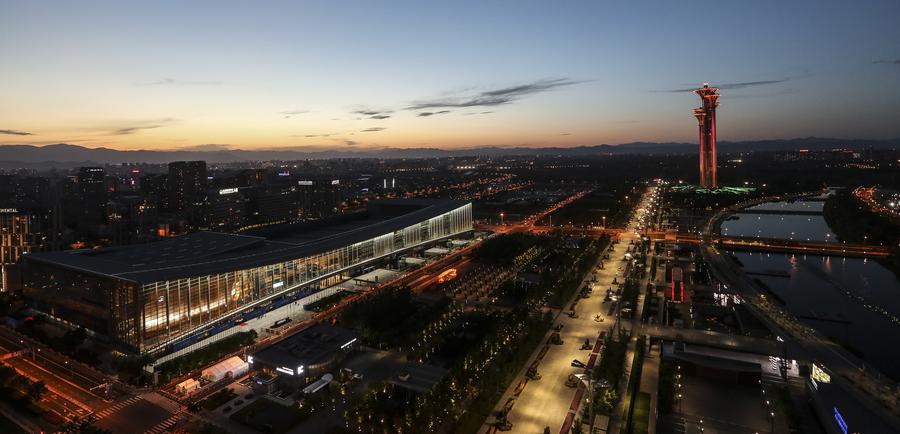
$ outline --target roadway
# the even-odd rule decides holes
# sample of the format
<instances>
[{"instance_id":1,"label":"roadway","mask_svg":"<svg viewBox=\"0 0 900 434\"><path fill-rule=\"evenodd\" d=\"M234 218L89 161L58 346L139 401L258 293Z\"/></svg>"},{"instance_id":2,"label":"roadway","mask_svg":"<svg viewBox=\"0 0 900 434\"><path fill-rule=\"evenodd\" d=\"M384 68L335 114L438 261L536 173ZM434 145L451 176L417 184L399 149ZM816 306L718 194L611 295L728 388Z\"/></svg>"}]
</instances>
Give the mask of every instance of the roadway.
<instances>
[{"instance_id":1,"label":"roadway","mask_svg":"<svg viewBox=\"0 0 900 434\"><path fill-rule=\"evenodd\" d=\"M682 342L704 346L772 356L780 356L783 352L783 348L780 343L775 340L696 329L681 329L653 324L641 324L639 333L675 342Z\"/></svg>"},{"instance_id":2,"label":"roadway","mask_svg":"<svg viewBox=\"0 0 900 434\"><path fill-rule=\"evenodd\" d=\"M180 411L180 405L156 394L148 399L148 394L137 394L126 386L119 384L112 388L111 399L107 399L105 385L113 381L94 369L57 352L50 348L8 328L0 327L0 352L7 353L25 350L24 354L9 358L3 361L33 381L42 381L47 389L40 403L50 412L60 417L61 421L83 420L90 418L96 420L96 426L115 432L153 432L157 425L168 420L174 424L173 416Z\"/></svg>"},{"instance_id":3,"label":"roadway","mask_svg":"<svg viewBox=\"0 0 900 434\"><path fill-rule=\"evenodd\" d=\"M41 401L47 409L66 421L85 417L110 403L98 393L90 389L98 384L94 380L95 373L86 374L86 367L57 353L51 349L5 327L0 327L0 352L6 354L24 350L23 354L8 358L3 362L33 381L40 381L45 384L47 392Z\"/></svg>"},{"instance_id":4,"label":"roadway","mask_svg":"<svg viewBox=\"0 0 900 434\"><path fill-rule=\"evenodd\" d=\"M706 240L717 244L726 249L762 251L776 251L803 254L878 258L890 256L891 252L889 248L882 246L836 242L772 239L755 237L737 237L712 234L703 237L697 234L684 233L670 234L654 231L648 231L644 234L652 240L666 240L668 234L671 241L682 243L698 244ZM619 228L586 227L568 226L533 226L528 229L535 233L548 233L556 230L571 235L599 237L604 234L615 236L626 231ZM486 230L492 226L483 225Z\"/></svg>"}]
</instances>

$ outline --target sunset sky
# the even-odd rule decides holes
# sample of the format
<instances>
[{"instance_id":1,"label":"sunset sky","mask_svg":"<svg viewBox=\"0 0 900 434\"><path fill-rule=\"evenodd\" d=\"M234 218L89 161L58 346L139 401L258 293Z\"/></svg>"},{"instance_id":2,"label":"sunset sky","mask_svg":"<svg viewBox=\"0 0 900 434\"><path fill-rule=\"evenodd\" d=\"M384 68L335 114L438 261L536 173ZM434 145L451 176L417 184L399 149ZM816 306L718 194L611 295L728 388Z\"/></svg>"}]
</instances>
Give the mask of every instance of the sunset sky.
<instances>
[{"instance_id":1,"label":"sunset sky","mask_svg":"<svg viewBox=\"0 0 900 434\"><path fill-rule=\"evenodd\" d=\"M0 144L67 143L128 149L168 149L215 145L233 148L307 147L312 148L378 147L567 146L644 141L696 141L696 124L690 111L700 100L684 90L708 81L723 88L717 128L720 140L806 137L900 138L900 3L896 1L635 1L414 1L168 2L18 1L0 0Z\"/></svg>"}]
</instances>

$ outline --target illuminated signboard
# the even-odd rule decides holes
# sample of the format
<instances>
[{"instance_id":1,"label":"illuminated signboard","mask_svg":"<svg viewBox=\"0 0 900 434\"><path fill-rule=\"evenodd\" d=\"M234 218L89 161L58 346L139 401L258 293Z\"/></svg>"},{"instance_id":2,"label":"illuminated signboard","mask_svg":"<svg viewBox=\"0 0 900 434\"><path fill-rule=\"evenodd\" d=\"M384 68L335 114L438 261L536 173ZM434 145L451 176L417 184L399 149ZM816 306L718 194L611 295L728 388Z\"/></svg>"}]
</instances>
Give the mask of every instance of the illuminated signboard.
<instances>
[{"instance_id":1,"label":"illuminated signboard","mask_svg":"<svg viewBox=\"0 0 900 434\"><path fill-rule=\"evenodd\" d=\"M339 184L339 180L332 180L331 183L331 185L337 185Z\"/></svg>"},{"instance_id":2,"label":"illuminated signboard","mask_svg":"<svg viewBox=\"0 0 900 434\"><path fill-rule=\"evenodd\" d=\"M278 176L286 177L291 175L289 171L283 171L278 173Z\"/></svg>"},{"instance_id":3,"label":"illuminated signboard","mask_svg":"<svg viewBox=\"0 0 900 434\"><path fill-rule=\"evenodd\" d=\"M0 213L18 213L18 209L16 208L0 208Z\"/></svg>"},{"instance_id":4,"label":"illuminated signboard","mask_svg":"<svg viewBox=\"0 0 900 434\"><path fill-rule=\"evenodd\" d=\"M816 364L812 364L811 377L814 380L820 383L827 384L831 382L830 374L826 372Z\"/></svg>"},{"instance_id":5,"label":"illuminated signboard","mask_svg":"<svg viewBox=\"0 0 900 434\"><path fill-rule=\"evenodd\" d=\"M302 185L309 186L313 185L313 181L309 180L300 180L299 182L298 180L298 185Z\"/></svg>"},{"instance_id":6,"label":"illuminated signboard","mask_svg":"<svg viewBox=\"0 0 900 434\"><path fill-rule=\"evenodd\" d=\"M238 192L238 188L227 188L223 189L220 189L219 192L220 195L224 195L236 193Z\"/></svg>"},{"instance_id":7,"label":"illuminated signboard","mask_svg":"<svg viewBox=\"0 0 900 434\"><path fill-rule=\"evenodd\" d=\"M276 371L290 375L294 375L294 371L292 369L284 367L278 367L277 366Z\"/></svg>"},{"instance_id":8,"label":"illuminated signboard","mask_svg":"<svg viewBox=\"0 0 900 434\"><path fill-rule=\"evenodd\" d=\"M833 407L834 414L834 418L841 430L844 434L848 434L848 426L847 424L838 410L837 407Z\"/></svg>"}]
</instances>

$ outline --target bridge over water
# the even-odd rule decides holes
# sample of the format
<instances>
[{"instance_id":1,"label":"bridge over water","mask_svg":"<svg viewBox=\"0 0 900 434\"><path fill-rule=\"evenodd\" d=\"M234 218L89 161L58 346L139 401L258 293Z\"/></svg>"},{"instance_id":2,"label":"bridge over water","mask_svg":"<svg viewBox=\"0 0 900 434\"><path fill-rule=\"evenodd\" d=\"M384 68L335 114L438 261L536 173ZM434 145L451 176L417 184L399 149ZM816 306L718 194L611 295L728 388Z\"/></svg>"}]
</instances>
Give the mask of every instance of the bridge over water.
<instances>
[{"instance_id":1,"label":"bridge over water","mask_svg":"<svg viewBox=\"0 0 900 434\"><path fill-rule=\"evenodd\" d=\"M702 237L696 234L652 231L648 231L643 234L652 240L669 240L679 243L698 244L704 240L713 244L722 249L776 252L852 257L881 258L890 256L890 249L883 246L835 242L790 240L713 235ZM625 230L618 228L591 228L571 226L531 226L526 229L533 233L541 233L560 232L571 235L599 237L604 234L616 236ZM479 229L489 230L496 229L492 226L480 226Z\"/></svg>"}]
</instances>

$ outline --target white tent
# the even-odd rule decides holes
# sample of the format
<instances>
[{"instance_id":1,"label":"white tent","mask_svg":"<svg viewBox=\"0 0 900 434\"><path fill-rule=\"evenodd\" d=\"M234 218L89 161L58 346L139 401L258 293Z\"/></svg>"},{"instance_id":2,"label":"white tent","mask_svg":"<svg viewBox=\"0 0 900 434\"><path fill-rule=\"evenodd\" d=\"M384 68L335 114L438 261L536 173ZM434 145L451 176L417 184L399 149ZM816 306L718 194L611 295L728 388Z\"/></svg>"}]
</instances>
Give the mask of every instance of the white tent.
<instances>
[{"instance_id":1,"label":"white tent","mask_svg":"<svg viewBox=\"0 0 900 434\"><path fill-rule=\"evenodd\" d=\"M190 378L180 383L176 387L176 392L183 394L187 394L192 392L200 387L200 382L192 378Z\"/></svg>"},{"instance_id":2,"label":"white tent","mask_svg":"<svg viewBox=\"0 0 900 434\"><path fill-rule=\"evenodd\" d=\"M333 379L333 375L329 373L325 373L320 379L304 388L303 391L304 394L311 394L317 392L329 384Z\"/></svg>"},{"instance_id":3,"label":"white tent","mask_svg":"<svg viewBox=\"0 0 900 434\"><path fill-rule=\"evenodd\" d=\"M209 381L215 382L227 377L238 377L249 371L249 364L236 356L234 356L217 364L203 370L202 375L203 378Z\"/></svg>"},{"instance_id":4,"label":"white tent","mask_svg":"<svg viewBox=\"0 0 900 434\"><path fill-rule=\"evenodd\" d=\"M414 257L405 257L403 259L406 264L413 265L421 265L426 261L422 259Z\"/></svg>"},{"instance_id":5,"label":"white tent","mask_svg":"<svg viewBox=\"0 0 900 434\"><path fill-rule=\"evenodd\" d=\"M435 247L433 248L427 249L424 253L426 257L431 256L437 256L444 255L450 252L448 251L450 250L442 248L436 247Z\"/></svg>"}]
</instances>

